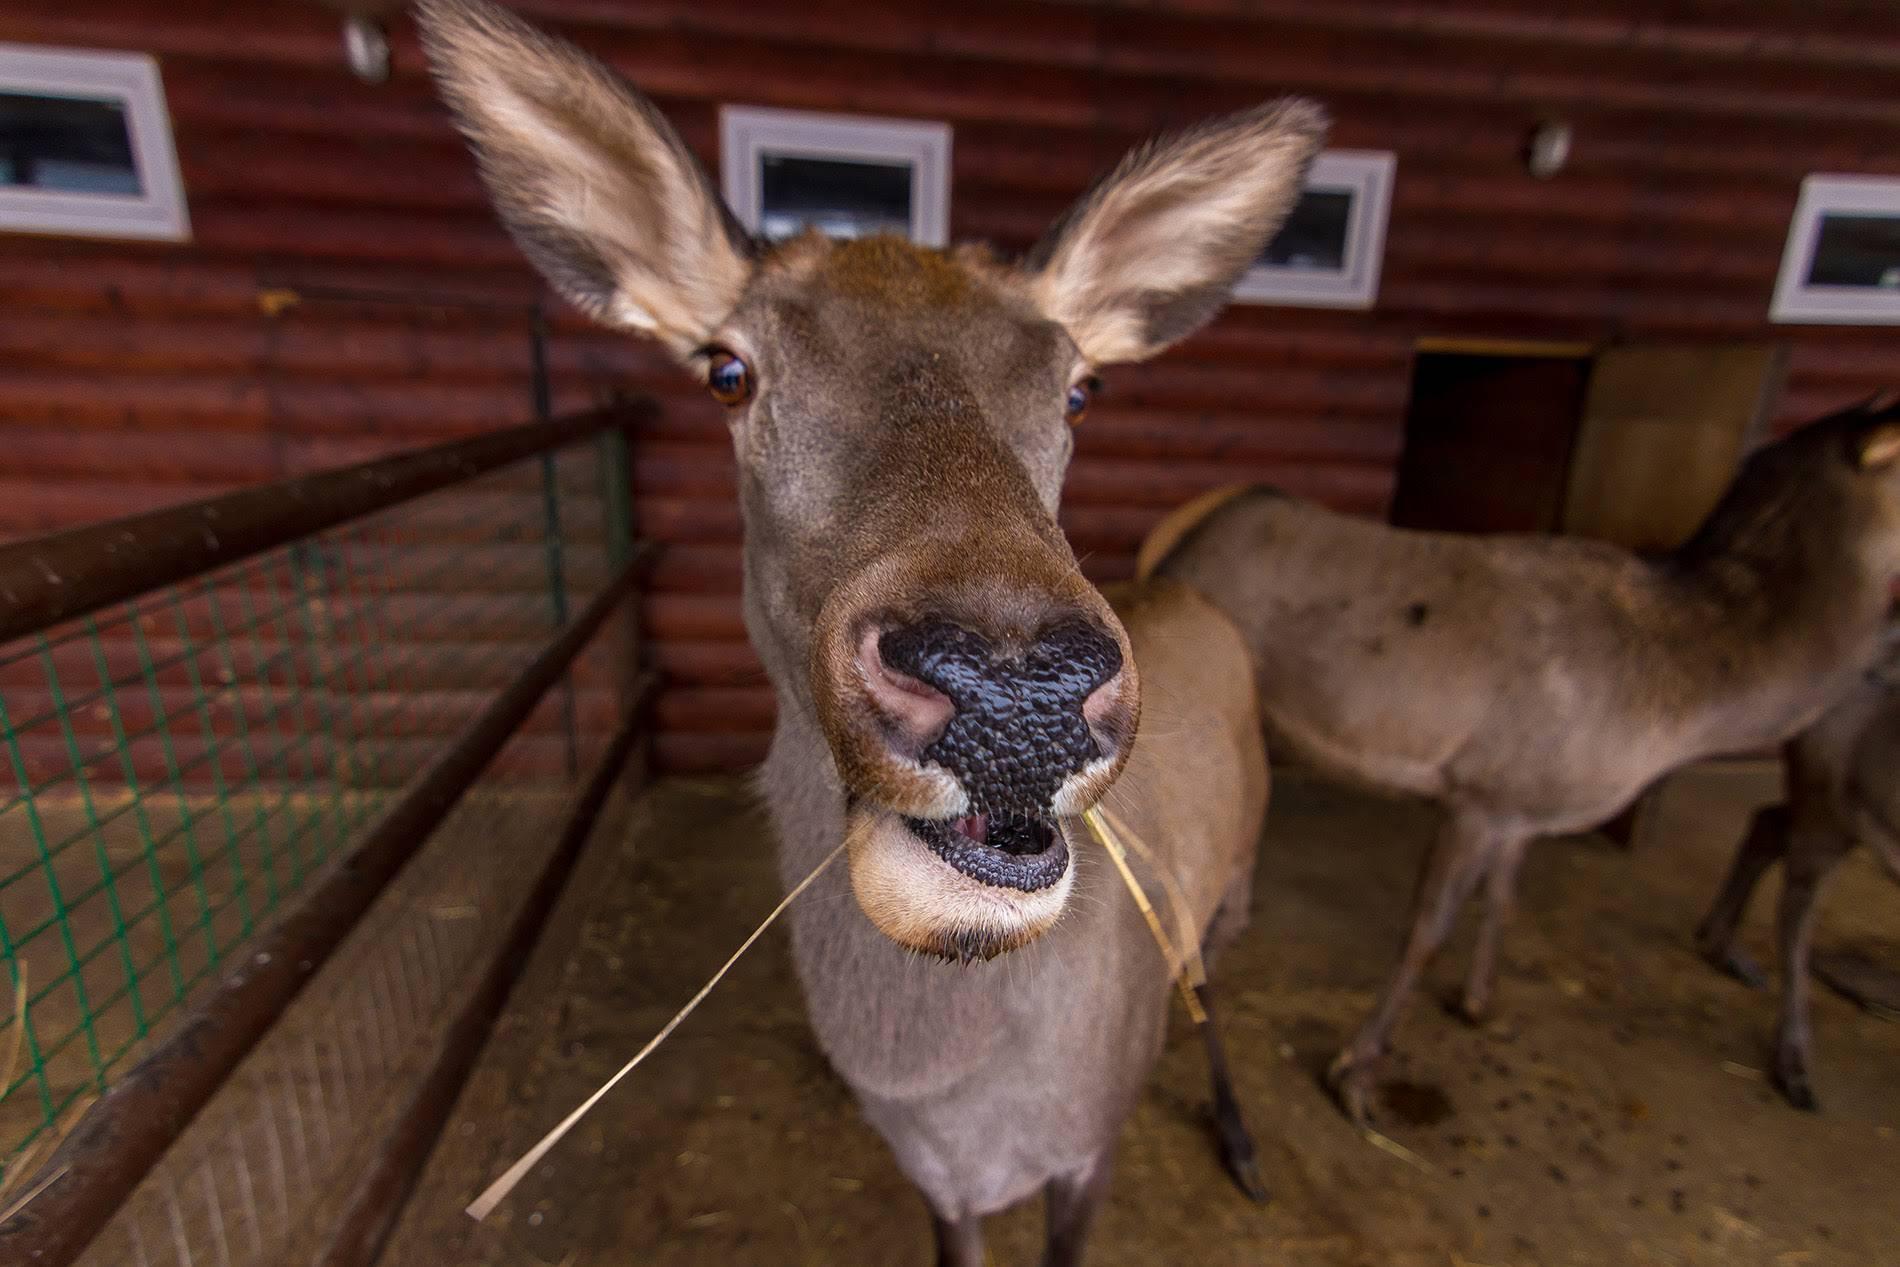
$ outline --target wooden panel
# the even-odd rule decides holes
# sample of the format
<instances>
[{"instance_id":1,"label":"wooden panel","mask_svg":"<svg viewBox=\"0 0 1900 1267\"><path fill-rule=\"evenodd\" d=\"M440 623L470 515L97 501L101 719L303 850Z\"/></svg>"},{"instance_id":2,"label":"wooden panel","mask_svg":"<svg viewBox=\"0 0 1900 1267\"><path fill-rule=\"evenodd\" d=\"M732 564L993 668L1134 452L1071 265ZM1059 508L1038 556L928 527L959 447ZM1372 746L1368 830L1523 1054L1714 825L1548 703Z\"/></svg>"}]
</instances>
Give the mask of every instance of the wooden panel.
<instances>
[{"instance_id":1,"label":"wooden panel","mask_svg":"<svg viewBox=\"0 0 1900 1267\"><path fill-rule=\"evenodd\" d=\"M1765 431L1766 416L1785 378L1786 353L1777 345L1701 346L1634 346L1606 349L1595 364L1578 434L1563 522L1565 531L1643 550L1667 549L1686 539L1721 497L1744 453Z\"/></svg>"},{"instance_id":2,"label":"wooden panel","mask_svg":"<svg viewBox=\"0 0 1900 1267\"><path fill-rule=\"evenodd\" d=\"M1064 520L1092 577L1125 575L1140 537L1168 504L1217 481L1263 479L1362 513L1384 514L1394 485L1414 342L1429 337L1790 342L1789 386L1771 421L1778 427L1900 381L1900 349L1887 331L1764 325L1783 235L1802 175L1814 169L1900 173L1900 29L1874 8L1831 0L1796 6L1646 3L1641 0L1155 0L1086 6L967 0L872 6L840 0L520 0L649 88L700 156L713 159L721 101L941 119L954 125L953 233L1020 250L1098 173L1145 133L1294 88L1324 99L1337 116L1336 145L1395 150L1399 160L1382 294L1370 313L1240 307L1150 367L1111 370L1107 396L1082 429ZM156 246L0 235L0 536L42 530L520 420L529 396L522 320L493 310L312 303L271 316L257 302L266 287L354 287L525 305L542 291L484 207L470 162L432 96L407 19L393 14L394 77L384 85L359 84L343 67L336 13L323 5L173 0L159 21L149 0L10 0L0 8L0 40L147 50L159 56L196 235L190 244ZM725 432L715 409L664 356L559 311L551 355L562 402L582 405L618 387L656 392L667 411L644 430L637 472L641 525L677 551L656 576L654 654L672 675L658 755L676 768L715 768L762 752L761 677L737 623L737 526ZM1577 129L1571 166L1553 181L1531 180L1518 158L1529 125L1556 112Z\"/></svg>"},{"instance_id":3,"label":"wooden panel","mask_svg":"<svg viewBox=\"0 0 1900 1267\"><path fill-rule=\"evenodd\" d=\"M1508 354L1421 354L1413 377L1405 443L1390 517L1400 527L1467 532L1550 532L1559 528L1573 448L1573 426L1581 408L1590 362L1575 356L1525 356Z\"/></svg>"}]
</instances>

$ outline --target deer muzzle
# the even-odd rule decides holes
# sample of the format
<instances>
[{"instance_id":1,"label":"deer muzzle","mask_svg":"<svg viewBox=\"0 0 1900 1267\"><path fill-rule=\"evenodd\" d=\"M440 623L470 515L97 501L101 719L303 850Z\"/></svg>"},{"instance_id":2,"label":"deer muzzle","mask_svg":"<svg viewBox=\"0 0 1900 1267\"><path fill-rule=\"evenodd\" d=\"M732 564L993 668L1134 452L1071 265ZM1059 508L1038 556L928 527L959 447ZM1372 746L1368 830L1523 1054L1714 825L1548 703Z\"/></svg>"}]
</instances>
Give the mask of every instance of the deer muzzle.
<instances>
[{"instance_id":1,"label":"deer muzzle","mask_svg":"<svg viewBox=\"0 0 1900 1267\"><path fill-rule=\"evenodd\" d=\"M814 647L814 686L826 731L850 799L852 878L861 905L882 930L904 944L959 959L986 958L1025 942L1054 922L1074 880L1068 824L1104 794L1126 757L1138 713L1138 688L1124 633L1102 597L1070 565L1051 569L1050 585L1031 591L1019 584L963 585L923 593L900 604L867 603L818 623L831 648ZM863 591L887 597L890 587L872 584Z\"/></svg>"}]
</instances>

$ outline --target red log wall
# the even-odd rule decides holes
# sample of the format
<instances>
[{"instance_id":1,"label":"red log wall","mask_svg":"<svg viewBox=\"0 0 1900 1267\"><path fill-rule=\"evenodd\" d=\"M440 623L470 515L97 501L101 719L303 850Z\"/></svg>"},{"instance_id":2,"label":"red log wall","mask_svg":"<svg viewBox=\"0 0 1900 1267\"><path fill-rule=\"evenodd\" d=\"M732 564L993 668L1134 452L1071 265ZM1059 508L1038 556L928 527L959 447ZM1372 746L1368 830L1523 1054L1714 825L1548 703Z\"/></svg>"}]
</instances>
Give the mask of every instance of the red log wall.
<instances>
[{"instance_id":1,"label":"red log wall","mask_svg":"<svg viewBox=\"0 0 1900 1267\"><path fill-rule=\"evenodd\" d=\"M717 105L734 102L945 119L954 125L953 234L1019 249L1124 148L1148 132L1293 89L1324 99L1338 116L1334 145L1395 150L1400 158L1379 305L1371 314L1242 306L1154 365L1118 369L1081 434L1064 520L1091 575L1125 575L1142 532L1164 509L1212 483L1256 476L1355 510L1380 512L1392 488L1413 347L1420 336L1785 338L1794 348L1782 423L1900 381L1900 340L1892 329L1768 327L1765 314L1797 185L1810 170L1900 173L1900 29L1884 4L1503 0L1174 0L1106 6L967 0L881 5L810 0L525 0L518 6L571 33L651 91L707 161L715 158ZM267 287L356 286L528 302L539 290L485 210L471 165L429 93L406 21L395 21L396 77L381 87L357 83L343 66L337 16L321 6L244 0L11 0L0 14L0 40L151 51L160 57L195 230L187 246L0 236L0 535L29 534L522 419L528 399L525 325L514 313L309 302L273 316L258 300ZM552 357L560 404L582 405L615 386L653 392L666 410L638 447L637 504L645 532L671 545L645 615L670 687L659 704L661 762L676 771L730 767L760 756L772 706L738 621L737 511L723 425L695 386L654 352L560 316ZM1554 115L1577 129L1571 166L1550 182L1526 175L1518 153L1531 124Z\"/></svg>"}]
</instances>

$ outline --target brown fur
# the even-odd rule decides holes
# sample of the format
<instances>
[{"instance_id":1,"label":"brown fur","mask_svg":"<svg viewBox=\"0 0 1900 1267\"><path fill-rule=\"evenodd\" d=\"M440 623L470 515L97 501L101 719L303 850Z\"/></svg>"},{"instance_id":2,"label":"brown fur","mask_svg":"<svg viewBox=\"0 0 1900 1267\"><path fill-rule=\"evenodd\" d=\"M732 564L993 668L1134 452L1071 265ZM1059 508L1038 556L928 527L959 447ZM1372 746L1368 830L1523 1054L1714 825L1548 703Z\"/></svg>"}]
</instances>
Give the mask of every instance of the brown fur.
<instances>
[{"instance_id":1,"label":"brown fur","mask_svg":"<svg viewBox=\"0 0 1900 1267\"><path fill-rule=\"evenodd\" d=\"M1900 644L1897 640L1880 668L1870 672L1818 721L1783 747L1787 799L1756 814L1738 850L1719 894L1697 934L1698 945L1709 962L1753 984L1763 983L1761 973L1735 947L1739 926L1755 887L1766 869L1779 860L1785 871L1776 921L1783 991L1773 1064L1773 1078L1793 1105L1811 1109L1817 1106L1810 1079L1812 1037L1809 1016L1809 960L1819 897L1834 868L1859 845L1870 845L1896 880L1900 882L1900 678Z\"/></svg>"},{"instance_id":2,"label":"brown fur","mask_svg":"<svg viewBox=\"0 0 1900 1267\"><path fill-rule=\"evenodd\" d=\"M1471 890L1485 881L1486 908L1464 1001L1470 1015L1488 1007L1498 938L1511 912L1516 870L1530 838L1593 826L1612 816L1663 772L1707 754L1777 742L1810 723L1874 656L1900 554L1900 464L1878 457L1900 418L1853 409L1815 424L1751 457L1723 502L1689 544L1667 557L1647 560L1600 543L1561 538L1464 536L1394 530L1262 489L1210 503L1193 526L1170 525L1177 542L1154 571L1193 584L1230 614L1247 634L1259 670L1263 713L1276 740L1322 768L1376 788L1431 797L1447 809L1447 825L1424 874L1409 943L1377 1009L1335 1065L1334 1080L1350 1113L1363 1117L1374 1070L1413 986Z\"/></svg>"},{"instance_id":3,"label":"brown fur","mask_svg":"<svg viewBox=\"0 0 1900 1267\"><path fill-rule=\"evenodd\" d=\"M1187 535L1228 502L1249 492L1251 486L1237 483L1218 487L1196 497L1165 515L1145 537L1138 551L1135 573L1138 579L1148 579Z\"/></svg>"},{"instance_id":4,"label":"brown fur","mask_svg":"<svg viewBox=\"0 0 1900 1267\"><path fill-rule=\"evenodd\" d=\"M828 1054L941 1218L967 1223L1049 1187L1056 1193L1090 1192L1105 1179L1118 1135L1160 1049L1171 994L1166 964L1104 855L1073 822L1065 830L1076 859L1074 890L1053 928L1001 959L958 966L911 958L899 973L904 988L831 989L834 981L870 978L894 949L866 919L840 917L852 909L849 880L833 872L788 913L814 1024ZM1267 799L1267 771L1246 648L1228 620L1190 590L1159 581L1109 590L1142 672L1145 706L1132 754L1105 802L1170 865L1185 890L1193 927L1174 931L1215 951L1245 926L1254 857ZM844 826L839 803L782 754L813 738L796 722L781 731L762 776L768 797L799 833L785 836L782 875L795 877ZM1163 882L1137 862L1143 883L1166 915Z\"/></svg>"},{"instance_id":5,"label":"brown fur","mask_svg":"<svg viewBox=\"0 0 1900 1267\"><path fill-rule=\"evenodd\" d=\"M849 833L850 869L827 874L789 914L796 961L818 1039L936 1212L946 1258L976 1261L975 1219L1046 1186L1052 1195L1051 1262L1077 1255L1121 1125L1159 1047L1168 983L1145 929L1078 834L1075 818L1116 786L1125 817L1161 847L1196 900L1196 938L1241 884L1265 797L1244 647L1211 607L1164 585L1131 597L1127 625L1082 575L1054 516L1073 441L1063 416L1069 389L1101 362L1152 355L1210 315L1283 217L1324 129L1320 111L1297 101L1245 112L1148 147L1084 200L1026 267L1005 266L983 250L930 251L889 237L834 243L812 233L771 249L745 239L658 111L609 70L478 0L425 0L420 9L435 68L509 229L562 292L605 321L656 335L689 361L708 345L747 364L754 392L728 414L744 516L745 623L778 694L778 725L763 777L788 884L801 879ZM1058 621L1089 623L1118 642L1123 666L1082 705L1097 756L1060 784L1049 807L1072 846L1066 886L1030 893L975 883L925 848L900 816L941 819L964 813L968 792L879 706L882 670L865 658L881 630L927 617L952 621L1016 656ZM1144 684L1168 730L1138 730L1144 676L1161 665L1162 681ZM1004 958L961 965L923 961L911 946L956 959ZM1239 1129L1222 1077L1226 1124Z\"/></svg>"}]
</instances>

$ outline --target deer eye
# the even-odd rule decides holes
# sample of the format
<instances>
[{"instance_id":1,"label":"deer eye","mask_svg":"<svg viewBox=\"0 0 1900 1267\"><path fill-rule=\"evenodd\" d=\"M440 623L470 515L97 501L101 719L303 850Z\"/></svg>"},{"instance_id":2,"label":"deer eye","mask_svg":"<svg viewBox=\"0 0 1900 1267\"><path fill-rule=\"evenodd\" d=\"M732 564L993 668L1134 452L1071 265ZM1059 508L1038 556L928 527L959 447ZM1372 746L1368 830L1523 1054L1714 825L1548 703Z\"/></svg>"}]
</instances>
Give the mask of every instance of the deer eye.
<instances>
[{"instance_id":1,"label":"deer eye","mask_svg":"<svg viewBox=\"0 0 1900 1267\"><path fill-rule=\"evenodd\" d=\"M710 354L707 375L708 390L719 402L729 407L742 405L751 398L754 388L752 373L746 363L736 356L728 352L717 350Z\"/></svg>"},{"instance_id":2,"label":"deer eye","mask_svg":"<svg viewBox=\"0 0 1900 1267\"><path fill-rule=\"evenodd\" d=\"M1097 386L1097 380L1090 378L1069 387L1065 404L1065 419L1072 424L1081 421L1088 409Z\"/></svg>"}]
</instances>

